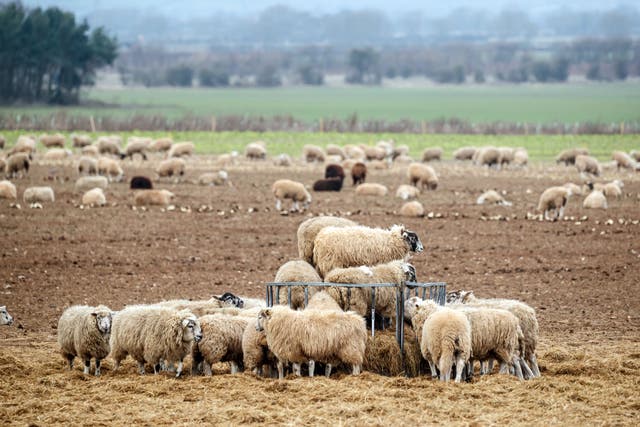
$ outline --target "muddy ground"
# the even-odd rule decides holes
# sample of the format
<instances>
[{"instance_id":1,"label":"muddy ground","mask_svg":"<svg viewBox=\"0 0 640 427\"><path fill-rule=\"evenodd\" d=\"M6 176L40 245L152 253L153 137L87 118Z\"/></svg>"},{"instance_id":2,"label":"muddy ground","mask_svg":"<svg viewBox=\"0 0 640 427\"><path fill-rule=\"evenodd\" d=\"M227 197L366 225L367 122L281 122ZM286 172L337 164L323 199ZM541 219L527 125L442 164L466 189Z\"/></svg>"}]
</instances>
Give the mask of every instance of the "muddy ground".
<instances>
[{"instance_id":1,"label":"muddy ground","mask_svg":"<svg viewBox=\"0 0 640 427\"><path fill-rule=\"evenodd\" d=\"M567 219L552 223L527 219L527 213L534 213L539 195L547 186L581 180L573 168L537 163L524 170L495 171L446 162L434 165L440 176L440 187L419 197L432 218L404 218L397 215L402 202L393 196L398 185L406 181L404 166L370 173L367 181L388 185L391 194L381 198L356 196L349 182L341 193L313 193L313 203L305 214L282 215L275 211L270 188L274 180L285 177L311 184L323 174L323 165L276 168L267 163L242 164L228 169L232 186L205 187L190 183L202 172L215 169L210 158L191 159L186 182L156 184L177 194L175 209L132 208L132 195L126 183L113 183L107 191L108 207L80 208L80 195L72 192L76 175L71 165L35 165L28 178L15 180L19 195L29 185L50 185L56 190L56 202L34 210L19 199L20 209L0 199L0 305L6 305L16 321L12 327L0 327L0 423L17 425L86 424L191 424L198 422L237 424L419 424L441 422L460 424L600 424L637 425L640 420L640 300L637 296L640 268L640 174L606 170L604 179L624 179L623 198L609 201L609 210L592 211L581 208L583 195L572 198L565 213ZM277 381L244 374L231 376L222 364L213 378L169 378L168 374L138 376L130 359L119 372L111 372L111 360L106 360L102 378L83 377L80 366L72 372L66 371L56 345L56 321L69 304L105 304L116 310L126 305L175 298L203 299L226 291L260 298L280 265L297 256L295 232L299 223L313 214L343 215L365 225L386 227L399 222L419 233L426 250L412 259L420 281L446 281L449 289L473 289L478 296L516 298L531 304L538 312L541 340L539 358L544 377L524 383L499 374L477 379L469 385L440 384L428 378L387 377L367 372L359 377L306 378ZM513 207L475 206L475 199L485 188L503 190ZM125 161L125 174L150 173L154 164Z\"/></svg>"}]
</instances>

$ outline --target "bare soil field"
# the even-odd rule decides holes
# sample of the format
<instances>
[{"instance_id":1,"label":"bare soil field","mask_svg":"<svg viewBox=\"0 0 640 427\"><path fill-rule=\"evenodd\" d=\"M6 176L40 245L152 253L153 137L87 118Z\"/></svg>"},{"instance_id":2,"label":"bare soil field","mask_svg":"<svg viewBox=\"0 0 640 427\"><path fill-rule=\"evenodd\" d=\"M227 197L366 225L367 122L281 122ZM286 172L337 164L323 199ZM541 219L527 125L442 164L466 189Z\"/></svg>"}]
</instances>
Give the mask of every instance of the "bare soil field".
<instances>
[{"instance_id":1,"label":"bare soil field","mask_svg":"<svg viewBox=\"0 0 640 427\"><path fill-rule=\"evenodd\" d=\"M265 161L228 168L232 186L204 187L188 182L213 167L211 158L191 159L186 183L156 183L178 195L174 209L132 207L133 196L126 182L111 184L107 191L108 207L80 208L81 195L72 192L76 174L71 165L35 165L28 178L16 180L19 197L28 185L50 185L56 190L56 202L34 210L19 199L20 209L0 199L0 305L6 305L16 321L12 327L0 327L0 424L5 425L190 425L198 423L224 424L353 425L427 424L478 425L504 424L529 425L639 425L640 419L640 302L637 292L640 275L640 175L607 170L604 178L624 180L623 198L609 201L609 210L583 210L581 195L570 199L565 219L554 223L527 219L527 213L534 213L539 195L548 186L580 181L575 169L540 163L523 170L490 170L446 162L435 164L441 183L437 191L424 193L418 198L431 214L424 218L403 218L397 214L403 202L393 196L398 185L406 182L404 166L370 173L366 181L387 184L391 193L384 198L357 197L348 181L341 193L315 193L308 212L282 215L275 211L270 188L274 180L287 177L310 185L323 174L323 165L276 168ZM446 281L449 289L473 289L478 296L516 298L536 308L542 334L538 355L543 377L525 382L499 374L476 378L469 384L442 384L427 377L388 377L368 372L356 377L340 374L328 378L288 378L283 381L259 378L249 373L230 375L228 367L220 364L212 378L186 376L177 380L166 374L139 376L130 358L114 373L107 358L100 378L84 376L79 361L72 372L67 371L56 342L56 322L64 309L73 304L105 304L117 311L125 305L174 298L202 299L226 291L261 298L280 264L297 257L295 233L299 223L312 214L344 215L365 225L385 227L401 222L419 234L426 250L412 259L420 281ZM476 197L485 189L505 190L512 207L474 205ZM123 162L127 176L150 172L155 163Z\"/></svg>"}]
</instances>

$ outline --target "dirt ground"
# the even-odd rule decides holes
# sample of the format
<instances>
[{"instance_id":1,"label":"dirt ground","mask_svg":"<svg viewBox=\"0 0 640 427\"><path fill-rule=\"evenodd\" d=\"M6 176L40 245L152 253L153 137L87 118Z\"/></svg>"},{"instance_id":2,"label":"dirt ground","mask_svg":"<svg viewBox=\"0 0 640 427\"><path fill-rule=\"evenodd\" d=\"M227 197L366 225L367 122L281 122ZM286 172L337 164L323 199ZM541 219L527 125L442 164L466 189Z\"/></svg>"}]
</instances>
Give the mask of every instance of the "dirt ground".
<instances>
[{"instance_id":1,"label":"dirt ground","mask_svg":"<svg viewBox=\"0 0 640 427\"><path fill-rule=\"evenodd\" d=\"M625 182L623 198L609 201L609 210L592 211L581 208L583 195L571 198L563 220L553 223L527 219L527 213L534 213L539 195L547 186L580 181L575 169L548 164L532 164L528 169L495 171L446 162L434 165L440 176L440 188L418 197L430 214L425 218L403 218L397 214L403 202L393 196L398 185L406 181L404 166L370 173L366 181L387 184L391 194L381 198L357 197L349 181L341 193L314 193L311 207L305 214L277 214L270 188L275 179L287 177L310 185L323 174L323 165L276 168L267 163L242 164L228 169L233 186L205 187L189 183L203 171L215 169L211 158L190 159L188 182L156 184L177 194L175 209L132 209L132 195L126 183L112 183L107 191L108 207L80 208L80 195L72 192L76 175L71 165L35 165L28 178L15 180L19 195L29 185L50 185L56 190L56 202L34 210L18 199L19 209L0 199L0 305L6 305L16 321L12 327L0 327L0 422L4 425L117 425L127 423L150 425L209 423L240 424L340 425L345 424L371 425L443 423L460 425L519 424L577 424L638 425L640 418L640 301L636 293L640 276L640 174L606 170L604 180L618 178ZM539 316L541 341L538 357L543 373L542 378L524 382L500 374L476 379L471 384L442 384L427 378L384 377L370 372L357 377L262 379L247 373L231 376L222 364L213 378L191 377L175 380L167 374L139 376L130 358L118 372L111 371L111 360L105 360L102 378L84 377L79 362L71 373L57 351L56 326L62 310L73 304L105 304L116 310L128 304L153 302L173 298L203 299L225 291L263 298L266 282L272 280L279 265L298 256L295 234L298 224L312 214L343 215L365 225L385 227L400 222L418 233L426 250L412 259L420 281L446 281L449 289L473 289L478 296L516 298L534 306ZM475 206L475 199L484 189L504 190L513 207ZM124 162L126 174L150 173L155 163Z\"/></svg>"}]
</instances>

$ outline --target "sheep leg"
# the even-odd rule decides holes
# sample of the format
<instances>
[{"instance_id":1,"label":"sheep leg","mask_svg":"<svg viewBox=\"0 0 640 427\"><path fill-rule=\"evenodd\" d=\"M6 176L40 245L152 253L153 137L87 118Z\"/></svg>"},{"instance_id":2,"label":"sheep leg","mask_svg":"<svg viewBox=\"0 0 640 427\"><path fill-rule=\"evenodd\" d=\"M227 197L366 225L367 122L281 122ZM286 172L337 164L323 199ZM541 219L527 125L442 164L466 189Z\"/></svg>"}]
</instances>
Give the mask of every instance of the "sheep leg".
<instances>
[{"instance_id":1,"label":"sheep leg","mask_svg":"<svg viewBox=\"0 0 640 427\"><path fill-rule=\"evenodd\" d=\"M535 377L539 377L541 376L539 368L535 354L531 353L528 358L531 366L531 368Z\"/></svg>"},{"instance_id":2,"label":"sheep leg","mask_svg":"<svg viewBox=\"0 0 640 427\"><path fill-rule=\"evenodd\" d=\"M294 201L292 205L291 212L298 212L300 210L299 207L298 202L296 201Z\"/></svg>"},{"instance_id":3,"label":"sheep leg","mask_svg":"<svg viewBox=\"0 0 640 427\"><path fill-rule=\"evenodd\" d=\"M438 378L438 372L436 367L433 361L429 360L428 362L430 369L431 373L431 377L434 379Z\"/></svg>"},{"instance_id":4,"label":"sheep leg","mask_svg":"<svg viewBox=\"0 0 640 427\"><path fill-rule=\"evenodd\" d=\"M502 374L508 374L509 372L509 367L507 363L503 361L501 361L500 364L500 368L499 373Z\"/></svg>"},{"instance_id":5,"label":"sheep leg","mask_svg":"<svg viewBox=\"0 0 640 427\"><path fill-rule=\"evenodd\" d=\"M315 361L313 360L309 360L308 365L309 377L313 377L314 376L315 366Z\"/></svg>"},{"instance_id":6,"label":"sheep leg","mask_svg":"<svg viewBox=\"0 0 640 427\"><path fill-rule=\"evenodd\" d=\"M300 377L301 375L301 364L299 363L293 363L292 365L293 372L296 376Z\"/></svg>"},{"instance_id":7,"label":"sheep leg","mask_svg":"<svg viewBox=\"0 0 640 427\"><path fill-rule=\"evenodd\" d=\"M280 360L279 359L277 363L278 375L278 379L283 379L284 377L284 365L282 361Z\"/></svg>"},{"instance_id":8,"label":"sheep leg","mask_svg":"<svg viewBox=\"0 0 640 427\"><path fill-rule=\"evenodd\" d=\"M84 368L83 373L87 375L90 373L90 359L85 359L84 362Z\"/></svg>"},{"instance_id":9,"label":"sheep leg","mask_svg":"<svg viewBox=\"0 0 640 427\"><path fill-rule=\"evenodd\" d=\"M488 361L486 360L480 362L480 374L483 375L487 374L488 372Z\"/></svg>"},{"instance_id":10,"label":"sheep leg","mask_svg":"<svg viewBox=\"0 0 640 427\"><path fill-rule=\"evenodd\" d=\"M100 369L101 365L101 361L100 359L96 359L95 364L95 371L94 375L96 376L100 376L101 372Z\"/></svg>"},{"instance_id":11,"label":"sheep leg","mask_svg":"<svg viewBox=\"0 0 640 427\"><path fill-rule=\"evenodd\" d=\"M237 363L235 361L231 361L230 363L231 369L231 374L236 374L239 372L239 368Z\"/></svg>"},{"instance_id":12,"label":"sheep leg","mask_svg":"<svg viewBox=\"0 0 640 427\"><path fill-rule=\"evenodd\" d=\"M191 373L192 376L199 375L202 371L202 362L196 362L192 360L192 364Z\"/></svg>"},{"instance_id":13,"label":"sheep leg","mask_svg":"<svg viewBox=\"0 0 640 427\"><path fill-rule=\"evenodd\" d=\"M466 364L463 358L459 357L456 362L456 373L455 382L457 383L461 382L462 377Z\"/></svg>"},{"instance_id":14,"label":"sheep leg","mask_svg":"<svg viewBox=\"0 0 640 427\"><path fill-rule=\"evenodd\" d=\"M280 211L281 210L281 206L282 204L281 200L277 198L276 201L276 206L275 206L277 211Z\"/></svg>"},{"instance_id":15,"label":"sheep leg","mask_svg":"<svg viewBox=\"0 0 640 427\"><path fill-rule=\"evenodd\" d=\"M161 363L157 363L153 365L154 373L155 374L159 374L157 373L161 372Z\"/></svg>"},{"instance_id":16,"label":"sheep leg","mask_svg":"<svg viewBox=\"0 0 640 427\"><path fill-rule=\"evenodd\" d=\"M179 378L181 376L183 369L183 361L181 360L178 362L178 366L176 372L176 378Z\"/></svg>"},{"instance_id":17,"label":"sheep leg","mask_svg":"<svg viewBox=\"0 0 640 427\"><path fill-rule=\"evenodd\" d=\"M488 372L486 373L490 373L493 372L494 363L494 359L489 359L488 364Z\"/></svg>"},{"instance_id":18,"label":"sheep leg","mask_svg":"<svg viewBox=\"0 0 640 427\"><path fill-rule=\"evenodd\" d=\"M560 206L559 213L559 217L561 220L564 216L564 206L562 206L561 208Z\"/></svg>"},{"instance_id":19,"label":"sheep leg","mask_svg":"<svg viewBox=\"0 0 640 427\"><path fill-rule=\"evenodd\" d=\"M352 370L352 375L359 375L361 372L361 366L359 365L354 364Z\"/></svg>"},{"instance_id":20,"label":"sheep leg","mask_svg":"<svg viewBox=\"0 0 640 427\"><path fill-rule=\"evenodd\" d=\"M325 366L325 375L328 379L329 378L331 374L332 366L330 363L327 363Z\"/></svg>"},{"instance_id":21,"label":"sheep leg","mask_svg":"<svg viewBox=\"0 0 640 427\"><path fill-rule=\"evenodd\" d=\"M530 379L535 377L535 376L523 357L519 357L518 359L520 365L522 369L523 375L526 379Z\"/></svg>"},{"instance_id":22,"label":"sheep leg","mask_svg":"<svg viewBox=\"0 0 640 427\"><path fill-rule=\"evenodd\" d=\"M65 354L65 359L67 359L68 365L68 369L71 370L73 369L73 364L74 356L72 355L67 354L66 356Z\"/></svg>"},{"instance_id":23,"label":"sheep leg","mask_svg":"<svg viewBox=\"0 0 640 427\"><path fill-rule=\"evenodd\" d=\"M520 357L514 355L512 359L511 364L512 365L515 372L515 374L518 378L520 380L524 380L523 372L522 372L520 364Z\"/></svg>"},{"instance_id":24,"label":"sheep leg","mask_svg":"<svg viewBox=\"0 0 640 427\"><path fill-rule=\"evenodd\" d=\"M138 370L141 376L145 374L145 371L144 362L138 362Z\"/></svg>"},{"instance_id":25,"label":"sheep leg","mask_svg":"<svg viewBox=\"0 0 640 427\"><path fill-rule=\"evenodd\" d=\"M447 356L445 357L441 357L439 362L440 376L440 381L447 382L450 380L451 374L452 364L452 360Z\"/></svg>"},{"instance_id":26,"label":"sheep leg","mask_svg":"<svg viewBox=\"0 0 640 427\"><path fill-rule=\"evenodd\" d=\"M212 376L212 372L211 365L205 360L206 361L202 361L202 372L207 376ZM233 372L233 367L232 369L232 374Z\"/></svg>"}]
</instances>

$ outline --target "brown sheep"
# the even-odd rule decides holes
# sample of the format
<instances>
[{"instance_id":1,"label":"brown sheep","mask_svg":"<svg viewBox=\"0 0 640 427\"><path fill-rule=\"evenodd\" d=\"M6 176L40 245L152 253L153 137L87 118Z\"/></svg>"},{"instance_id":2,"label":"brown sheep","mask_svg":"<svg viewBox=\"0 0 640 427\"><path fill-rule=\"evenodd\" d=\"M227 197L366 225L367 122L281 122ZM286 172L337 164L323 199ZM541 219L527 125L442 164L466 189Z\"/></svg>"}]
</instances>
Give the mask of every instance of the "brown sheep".
<instances>
[{"instance_id":1,"label":"brown sheep","mask_svg":"<svg viewBox=\"0 0 640 427\"><path fill-rule=\"evenodd\" d=\"M353 184L353 186L360 184L365 182L367 172L367 168L365 164L361 162L356 162L351 169L351 173Z\"/></svg>"}]
</instances>

